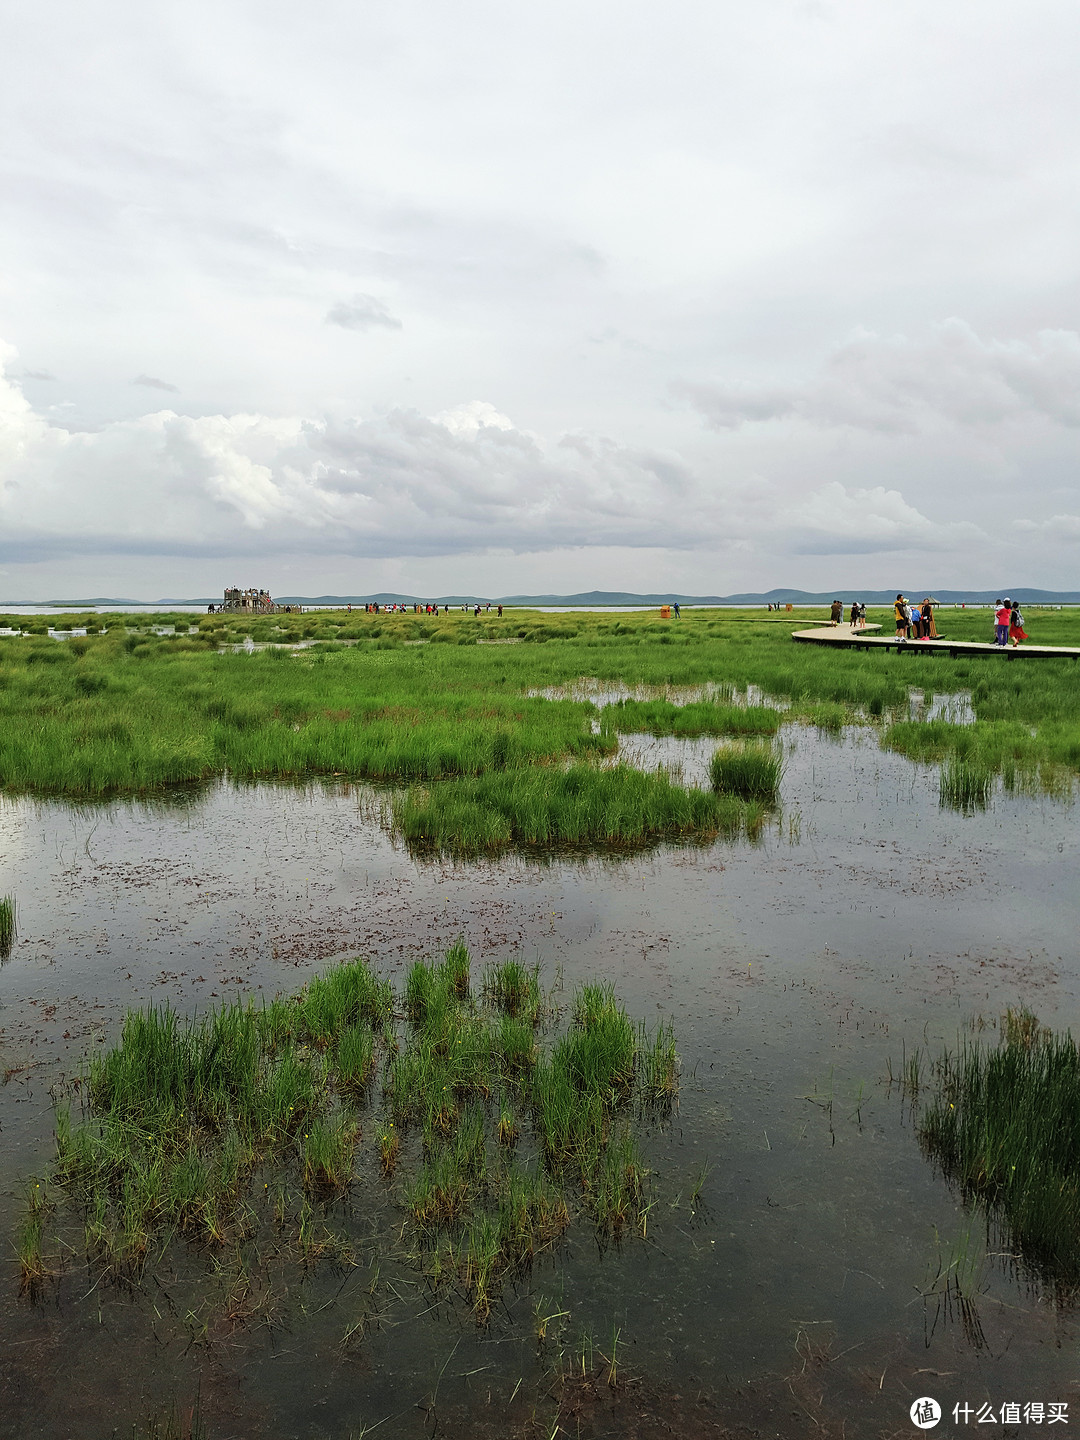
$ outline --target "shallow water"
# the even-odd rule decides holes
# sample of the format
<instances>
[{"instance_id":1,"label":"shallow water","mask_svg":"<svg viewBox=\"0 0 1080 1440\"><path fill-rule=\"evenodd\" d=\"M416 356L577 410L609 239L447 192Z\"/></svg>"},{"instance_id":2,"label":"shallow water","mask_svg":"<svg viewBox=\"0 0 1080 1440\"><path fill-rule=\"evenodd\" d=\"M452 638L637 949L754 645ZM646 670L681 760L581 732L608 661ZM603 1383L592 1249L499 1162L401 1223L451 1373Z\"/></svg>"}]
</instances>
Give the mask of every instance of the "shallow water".
<instances>
[{"instance_id":1,"label":"shallow water","mask_svg":"<svg viewBox=\"0 0 1080 1440\"><path fill-rule=\"evenodd\" d=\"M13 1073L0 1091L0 1230L12 1233L24 1178L47 1163L52 1128L48 1083L115 1035L125 1006L164 999L200 1009L227 995L294 990L332 957L365 952L388 975L464 934L478 962L514 953L544 961L548 979L610 978L632 1016L673 1018L684 1066L680 1113L646 1142L656 1199L647 1234L601 1256L584 1224L477 1330L464 1308L428 1292L401 1259L387 1258L371 1328L362 1342L342 1349L342 1331L367 1306L368 1260L391 1212L374 1176L361 1175L350 1228L362 1243L359 1269L294 1279L273 1326L187 1322L206 1289L201 1262L181 1258L164 1284L132 1297L96 1282L78 1263L35 1304L18 1297L13 1269L0 1289L0 1433L21 1436L100 1435L200 1386L212 1435L337 1436L384 1420L380 1435L430 1435L433 1391L443 1430L473 1433L461 1416L532 1388L551 1362L555 1341L537 1354L533 1309L564 1310L563 1346L589 1328L600 1350L618 1327L621 1365L654 1383L724 1393L732 1382L796 1372L818 1361L850 1435L903 1427L916 1394L954 1401L1074 1400L1076 1321L993 1258L977 1305L981 1337L921 1297L946 1243L966 1226L958 1200L920 1154L904 1105L886 1081L906 1050L948 1042L1012 1004L1028 1003L1046 1024L1072 1024L1080 991L1076 811L1048 798L998 795L987 812L969 818L939 809L937 773L880 750L871 731L849 730L834 740L808 727L785 728L784 810L758 843L670 846L623 858L517 857L463 864L415 860L380 827L371 787L215 786L153 802L80 807L25 799L0 799L0 892L18 896L20 936L0 974L0 1065ZM642 764L680 765L691 784L717 741L621 740ZM701 1206L688 1197L707 1164Z\"/></svg>"}]
</instances>

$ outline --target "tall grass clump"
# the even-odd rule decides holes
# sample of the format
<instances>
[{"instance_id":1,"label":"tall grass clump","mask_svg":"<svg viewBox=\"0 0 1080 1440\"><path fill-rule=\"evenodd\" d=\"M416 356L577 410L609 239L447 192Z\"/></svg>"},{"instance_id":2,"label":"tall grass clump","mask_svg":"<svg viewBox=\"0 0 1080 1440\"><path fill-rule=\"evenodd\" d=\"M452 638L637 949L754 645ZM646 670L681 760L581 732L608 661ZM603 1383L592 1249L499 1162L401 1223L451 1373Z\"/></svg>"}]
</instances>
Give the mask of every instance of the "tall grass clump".
<instances>
[{"instance_id":1,"label":"tall grass clump","mask_svg":"<svg viewBox=\"0 0 1080 1440\"><path fill-rule=\"evenodd\" d=\"M532 768L487 775L471 780L455 780L410 791L393 802L394 822L413 847L469 853L500 850L509 846L594 845L638 845L669 837L709 838L720 833L736 835L753 823L738 797L681 787L662 772L644 773L626 764L603 768L582 764L555 771Z\"/></svg>"},{"instance_id":2,"label":"tall grass clump","mask_svg":"<svg viewBox=\"0 0 1080 1440\"><path fill-rule=\"evenodd\" d=\"M539 1021L542 1003L538 967L527 967L522 962L512 959L490 967L484 981L485 992L497 1007L510 1017L528 1019L533 1026Z\"/></svg>"},{"instance_id":3,"label":"tall grass clump","mask_svg":"<svg viewBox=\"0 0 1080 1440\"><path fill-rule=\"evenodd\" d=\"M1030 1012L1023 1010L1005 1015L996 1047L973 1042L944 1053L934 1067L935 1094L923 1107L918 1122L918 1135L926 1152L968 1200L981 1206L1009 1244L1055 1281L1080 1282L1080 1051L1070 1034L1054 1034L1042 1028Z\"/></svg>"},{"instance_id":4,"label":"tall grass clump","mask_svg":"<svg viewBox=\"0 0 1080 1440\"><path fill-rule=\"evenodd\" d=\"M17 935L17 915L15 898L10 895L0 897L0 958L5 958L9 955L14 941Z\"/></svg>"},{"instance_id":5,"label":"tall grass clump","mask_svg":"<svg viewBox=\"0 0 1080 1440\"><path fill-rule=\"evenodd\" d=\"M995 777L993 770L977 762L972 763L964 760L953 760L942 766L939 782L939 800L942 807L969 814L986 809L991 799Z\"/></svg>"},{"instance_id":6,"label":"tall grass clump","mask_svg":"<svg viewBox=\"0 0 1080 1440\"><path fill-rule=\"evenodd\" d=\"M761 802L770 805L777 805L784 766L782 756L770 745L749 743L724 747L716 751L710 763L709 775L713 789L721 794L737 796L744 800Z\"/></svg>"}]
</instances>

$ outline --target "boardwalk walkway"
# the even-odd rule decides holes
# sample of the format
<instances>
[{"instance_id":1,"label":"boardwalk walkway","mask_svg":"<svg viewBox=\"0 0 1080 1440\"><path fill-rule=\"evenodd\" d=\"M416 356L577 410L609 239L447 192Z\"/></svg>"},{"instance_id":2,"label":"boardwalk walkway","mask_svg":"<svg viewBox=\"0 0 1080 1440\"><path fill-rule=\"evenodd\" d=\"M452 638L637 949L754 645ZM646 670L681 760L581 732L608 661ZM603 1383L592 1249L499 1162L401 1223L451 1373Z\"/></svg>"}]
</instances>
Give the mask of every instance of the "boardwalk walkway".
<instances>
[{"instance_id":1,"label":"boardwalk walkway","mask_svg":"<svg viewBox=\"0 0 1080 1440\"><path fill-rule=\"evenodd\" d=\"M1080 659L1080 648L1026 644L1003 649L991 643L949 640L945 638L903 641L895 637L868 633L881 629L876 624L854 632L846 623L835 627L824 625L793 632L792 639L797 642L825 645L843 649L868 650L893 650L905 654L940 654L955 658L962 656L1000 656L1007 660L1061 658Z\"/></svg>"}]
</instances>

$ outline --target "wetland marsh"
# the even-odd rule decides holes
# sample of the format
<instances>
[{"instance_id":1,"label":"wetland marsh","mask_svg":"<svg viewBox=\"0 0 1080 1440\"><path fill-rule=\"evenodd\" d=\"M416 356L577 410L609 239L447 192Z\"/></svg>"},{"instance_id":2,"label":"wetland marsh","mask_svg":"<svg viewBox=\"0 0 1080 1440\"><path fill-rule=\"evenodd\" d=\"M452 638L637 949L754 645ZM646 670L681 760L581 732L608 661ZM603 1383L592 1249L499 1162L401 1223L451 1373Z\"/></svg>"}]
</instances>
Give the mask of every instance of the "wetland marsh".
<instances>
[{"instance_id":1,"label":"wetland marsh","mask_svg":"<svg viewBox=\"0 0 1080 1440\"><path fill-rule=\"evenodd\" d=\"M691 1394L707 1406L684 1425L753 1424L777 1434L909 1434L908 1405L932 1383L940 1401L1076 1400L1074 1279L1006 1243L944 1149L927 1148L927 1108L902 1081L909 1058L995 1052L1001 1015L1025 1008L1056 1033L1075 1026L1080 987L1075 809L1078 666L825 655L791 645L785 624L696 611L666 625L651 616L507 616L502 636L487 617L302 616L253 655L222 651L245 637L217 623L180 638L118 629L68 642L26 635L0 640L0 843L19 922L0 976L0 1221L10 1259L0 1309L6 1352L0 1433L103 1436L196 1402L211 1437L551 1433L634 1433L649 1408L676 1416ZM225 1047L264 1077L292 1058L312 1129L270 1124L266 1110L217 1101L186 1130L174 1113ZM172 1135L169 1170L139 1129L96 1200L103 1127L148 1118L147 1136ZM188 1056L164 1112L147 1073L115 1076L139 1052ZM739 755L773 762L772 791L714 789L715 771ZM611 1031L606 1070L570 1052L596 1021ZM959 763L985 776L972 803L944 783ZM575 1413L569 1383L584 1371L604 1402ZM967 1253L962 1312L946 1278ZM1067 644L1072 616L1048 616ZM41 1274L19 1268L36 1243Z\"/></svg>"}]
</instances>

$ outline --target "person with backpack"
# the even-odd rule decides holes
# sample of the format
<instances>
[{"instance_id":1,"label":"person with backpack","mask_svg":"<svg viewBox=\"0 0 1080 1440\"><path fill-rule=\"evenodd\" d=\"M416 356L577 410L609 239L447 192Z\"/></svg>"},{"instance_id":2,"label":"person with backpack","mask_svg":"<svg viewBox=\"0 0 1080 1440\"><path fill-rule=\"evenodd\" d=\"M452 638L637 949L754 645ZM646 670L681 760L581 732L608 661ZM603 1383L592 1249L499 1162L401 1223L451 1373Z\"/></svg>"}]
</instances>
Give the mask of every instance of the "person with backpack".
<instances>
[{"instance_id":1,"label":"person with backpack","mask_svg":"<svg viewBox=\"0 0 1080 1440\"><path fill-rule=\"evenodd\" d=\"M910 621L908 609L903 594L898 592L894 606L896 636L899 641L907 641Z\"/></svg>"},{"instance_id":2,"label":"person with backpack","mask_svg":"<svg viewBox=\"0 0 1080 1440\"><path fill-rule=\"evenodd\" d=\"M1014 602L1011 608L1008 635L1012 645L1015 649L1021 641L1028 638L1023 628L1024 623L1018 602Z\"/></svg>"}]
</instances>

